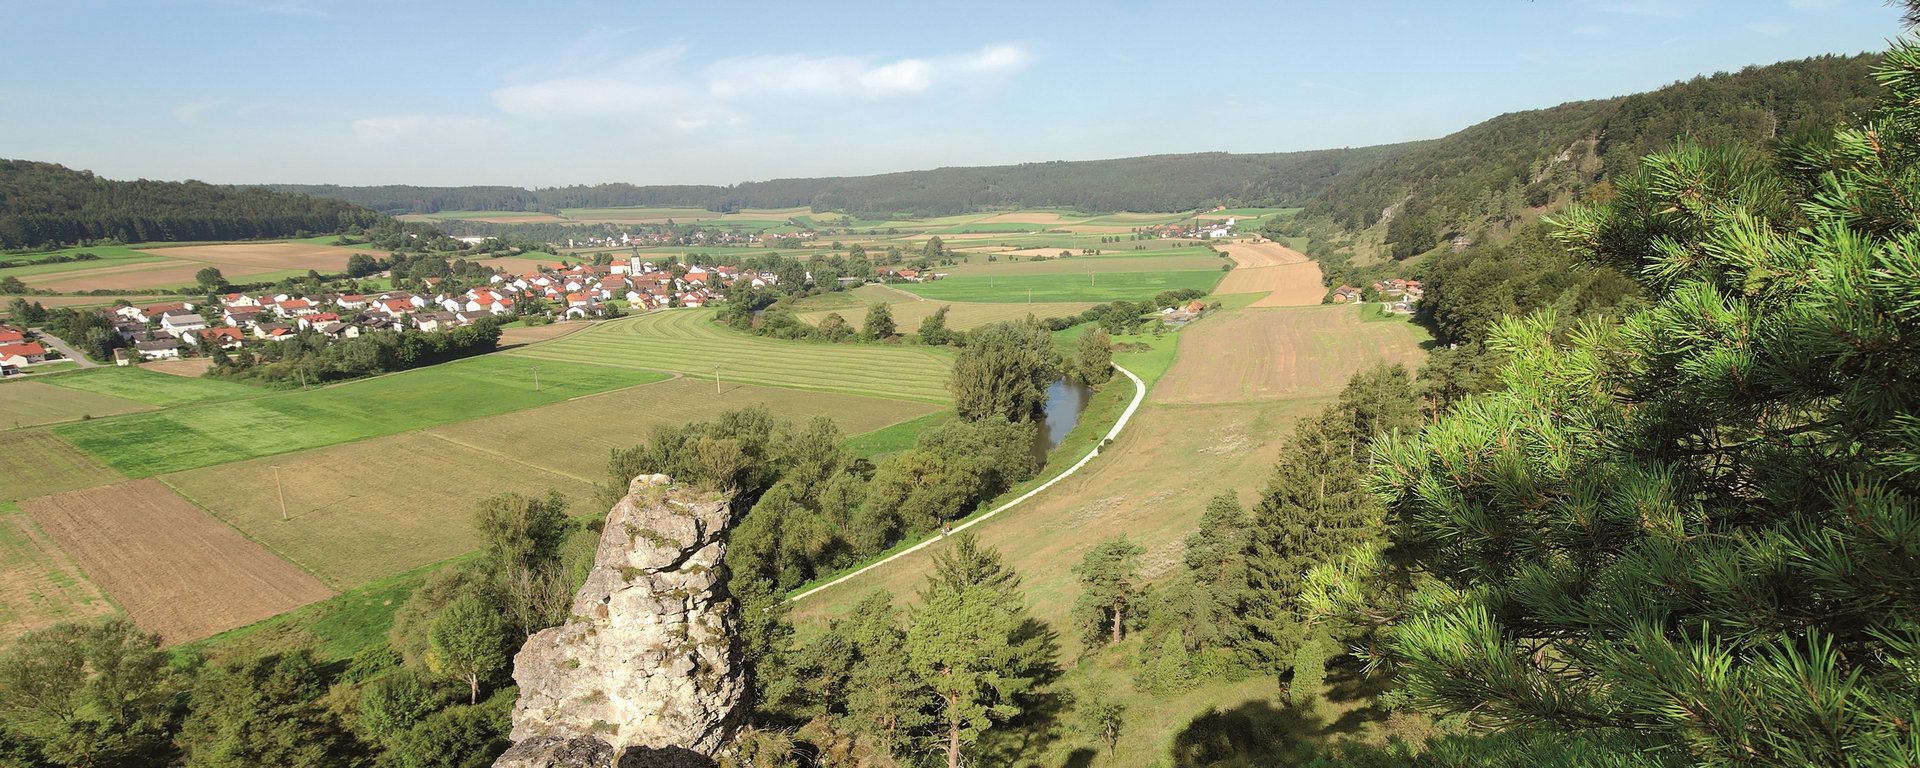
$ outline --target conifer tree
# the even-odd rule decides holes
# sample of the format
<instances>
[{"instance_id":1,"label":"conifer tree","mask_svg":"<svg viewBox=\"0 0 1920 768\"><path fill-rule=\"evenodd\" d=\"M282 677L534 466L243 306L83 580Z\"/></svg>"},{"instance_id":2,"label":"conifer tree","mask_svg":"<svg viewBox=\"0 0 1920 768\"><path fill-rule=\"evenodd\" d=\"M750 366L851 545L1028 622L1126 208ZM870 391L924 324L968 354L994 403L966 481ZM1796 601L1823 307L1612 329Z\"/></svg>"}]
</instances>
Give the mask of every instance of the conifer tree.
<instances>
[{"instance_id":1,"label":"conifer tree","mask_svg":"<svg viewBox=\"0 0 1920 768\"><path fill-rule=\"evenodd\" d=\"M1710 765L1910 765L1920 762L1915 703L1920 695L1920 390L1920 67L1920 49L1910 37L1895 44L1876 73L1886 95L1877 119L1815 139L1784 144L1777 155L1686 147L1650 157L1607 207L1576 209L1559 220L1559 237L1584 259L1636 276L1656 302L1617 325L1586 323L1555 345L1551 313L1499 324L1491 343L1509 358L1500 375L1505 391L1467 400L1416 439L1388 440L1377 482L1399 527L1398 548L1450 590L1394 632L1391 645L1416 695L1494 724L1630 736Z\"/></svg>"},{"instance_id":2,"label":"conifer tree","mask_svg":"<svg viewBox=\"0 0 1920 768\"><path fill-rule=\"evenodd\" d=\"M1073 568L1079 579L1082 592L1075 605L1074 616L1087 646L1122 642L1141 591L1139 580L1139 558L1146 550L1122 537L1116 537L1099 543L1089 550L1081 563Z\"/></svg>"}]
</instances>

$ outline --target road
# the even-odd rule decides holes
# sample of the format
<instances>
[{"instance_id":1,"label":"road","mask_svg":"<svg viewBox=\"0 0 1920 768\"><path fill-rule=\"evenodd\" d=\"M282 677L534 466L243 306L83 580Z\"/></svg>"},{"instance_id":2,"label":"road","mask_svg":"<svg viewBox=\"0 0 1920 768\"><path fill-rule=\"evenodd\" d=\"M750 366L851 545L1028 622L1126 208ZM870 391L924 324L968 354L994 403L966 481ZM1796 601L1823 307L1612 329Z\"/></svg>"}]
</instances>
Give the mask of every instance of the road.
<instances>
[{"instance_id":1,"label":"road","mask_svg":"<svg viewBox=\"0 0 1920 768\"><path fill-rule=\"evenodd\" d=\"M39 340L60 353L66 358L75 361L80 368L88 368L99 367L100 364L94 362L81 354L57 337L42 329L35 329L35 333L39 336Z\"/></svg>"},{"instance_id":2,"label":"road","mask_svg":"<svg viewBox=\"0 0 1920 768\"><path fill-rule=\"evenodd\" d=\"M952 529L952 533L957 533L993 517L1030 499L1081 469L1100 453L1101 447L1118 437L1143 402L1147 389L1143 381L1129 370L1115 363L1113 367L1132 381L1136 389L1134 397L1111 429L1093 449L1073 465L1044 483L994 509L970 519ZM945 538L944 534L932 534L926 539L908 548L820 585L789 597L789 602L797 602L809 596L853 579L869 571L919 551Z\"/></svg>"}]
</instances>

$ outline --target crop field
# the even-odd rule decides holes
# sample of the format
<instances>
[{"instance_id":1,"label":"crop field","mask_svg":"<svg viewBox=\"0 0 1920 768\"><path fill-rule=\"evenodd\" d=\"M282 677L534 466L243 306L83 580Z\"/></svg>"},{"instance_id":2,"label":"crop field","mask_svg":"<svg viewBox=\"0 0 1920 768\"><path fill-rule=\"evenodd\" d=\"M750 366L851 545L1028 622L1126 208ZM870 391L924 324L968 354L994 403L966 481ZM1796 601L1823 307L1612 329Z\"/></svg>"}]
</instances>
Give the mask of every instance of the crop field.
<instances>
[{"instance_id":1,"label":"crop field","mask_svg":"<svg viewBox=\"0 0 1920 768\"><path fill-rule=\"evenodd\" d=\"M11 504L0 504L0 642L10 641L22 634L60 622L85 620L112 613L114 608L73 562L48 539L28 517Z\"/></svg>"},{"instance_id":2,"label":"crop field","mask_svg":"<svg viewBox=\"0 0 1920 768\"><path fill-rule=\"evenodd\" d=\"M412 432L353 443L164 475L161 480L220 519L340 590L474 550L480 543L469 519L478 500L506 491L536 496L551 487L576 500L591 498L592 484L519 460L519 451L496 453L469 447L423 432ZM286 520L282 520L281 499L285 498Z\"/></svg>"},{"instance_id":3,"label":"crop field","mask_svg":"<svg viewBox=\"0 0 1920 768\"><path fill-rule=\"evenodd\" d=\"M1105 302L1117 300L1142 300L1164 291L1178 289L1211 291L1224 273L1216 269L1155 272L1097 272L1090 277L1084 273L966 277L952 277L928 283L902 284L899 288L932 300L986 303L1061 302Z\"/></svg>"},{"instance_id":4,"label":"crop field","mask_svg":"<svg viewBox=\"0 0 1920 768\"><path fill-rule=\"evenodd\" d=\"M329 596L332 592L317 580L218 521L153 480L135 481L25 501L19 505L141 628L158 633L168 644L198 638L256 621Z\"/></svg>"},{"instance_id":5,"label":"crop field","mask_svg":"<svg viewBox=\"0 0 1920 768\"><path fill-rule=\"evenodd\" d=\"M715 311L682 309L650 313L603 323L550 343L503 353L509 359L596 364L631 369L678 372L709 379L719 367L721 381L916 400L944 404L950 400L945 388L951 355L924 347L817 343L768 339L737 332L713 322Z\"/></svg>"},{"instance_id":6,"label":"crop field","mask_svg":"<svg viewBox=\"0 0 1920 768\"><path fill-rule=\"evenodd\" d=\"M157 364L149 363L137 368L106 367L90 369L44 380L49 384L73 390L122 398L160 407L261 396L273 391L237 382L170 375L148 369ZM182 360L168 363L189 363L194 361Z\"/></svg>"},{"instance_id":7,"label":"crop field","mask_svg":"<svg viewBox=\"0 0 1920 768\"><path fill-rule=\"evenodd\" d=\"M537 326L514 325L503 328L500 343L501 347L518 346L540 341L551 340L583 329L590 324L583 322L563 322Z\"/></svg>"},{"instance_id":8,"label":"crop field","mask_svg":"<svg viewBox=\"0 0 1920 768\"><path fill-rule=\"evenodd\" d=\"M97 268L48 272L20 276L30 287L67 292L112 289L163 288L192 285L197 271L209 266L218 267L230 281L242 278L262 279L269 276L316 269L326 273L343 271L347 257L360 250L303 242L269 242L179 246L139 250L155 259L122 259ZM103 262L77 262L52 266L69 267Z\"/></svg>"},{"instance_id":9,"label":"crop field","mask_svg":"<svg viewBox=\"0 0 1920 768\"><path fill-rule=\"evenodd\" d=\"M0 502L16 500L58 493L121 481L123 477L97 459L44 429L12 431L0 438Z\"/></svg>"},{"instance_id":10,"label":"crop field","mask_svg":"<svg viewBox=\"0 0 1920 768\"><path fill-rule=\"evenodd\" d=\"M208 358L182 358L170 360L159 360L140 363L139 369L147 371L165 374L171 376L195 379L201 376L212 367L212 360Z\"/></svg>"},{"instance_id":11,"label":"crop field","mask_svg":"<svg viewBox=\"0 0 1920 768\"><path fill-rule=\"evenodd\" d=\"M231 402L175 407L164 411L63 425L56 433L131 477L142 477L362 439L567 400L571 397L659 380L660 375L597 365L539 364L495 354L358 381Z\"/></svg>"},{"instance_id":12,"label":"crop field","mask_svg":"<svg viewBox=\"0 0 1920 768\"><path fill-rule=\"evenodd\" d=\"M1267 241L1259 243L1236 242L1220 245L1238 266L1221 281L1215 292L1222 294L1261 293L1266 295L1251 305L1257 307L1319 305L1326 292L1320 268L1303 254L1280 243Z\"/></svg>"},{"instance_id":13,"label":"crop field","mask_svg":"<svg viewBox=\"0 0 1920 768\"><path fill-rule=\"evenodd\" d=\"M1205 249L1190 248L1160 255L1145 256L1125 255L1056 257L1047 253L1048 258L1029 260L1015 260L1004 258L993 263L976 256L968 263L937 269L956 277L1035 275L1076 275L1085 282L1089 272L1094 273L1096 285L1099 278L1111 273L1197 271L1219 272L1226 261Z\"/></svg>"},{"instance_id":14,"label":"crop field","mask_svg":"<svg viewBox=\"0 0 1920 768\"><path fill-rule=\"evenodd\" d=\"M947 327L957 330L965 330L996 322L1022 319L1030 315L1038 318L1061 317L1078 314L1093 306L1092 302L990 303L947 302L930 300L884 286L867 286L852 292L866 301L849 307L813 310L800 313L801 321L817 326L828 315L836 312L856 328L863 324L868 312L867 305L874 301L884 301L890 305L895 324L901 333L914 333L923 321L943 307L948 307Z\"/></svg>"},{"instance_id":15,"label":"crop field","mask_svg":"<svg viewBox=\"0 0 1920 768\"><path fill-rule=\"evenodd\" d=\"M52 382L58 378L40 381L19 381L0 384L0 430L10 429L136 412L150 409L149 405L125 398L56 386Z\"/></svg>"},{"instance_id":16,"label":"crop field","mask_svg":"<svg viewBox=\"0 0 1920 768\"><path fill-rule=\"evenodd\" d=\"M754 386L723 380L719 394L710 378L684 378L582 398L568 402L434 428L427 433L457 444L588 482L602 481L609 451L643 443L655 427L711 418L722 411L765 404L777 419L799 423L815 416L829 417L847 435L861 434L940 411L940 407L929 403L825 392Z\"/></svg>"},{"instance_id":17,"label":"crop field","mask_svg":"<svg viewBox=\"0 0 1920 768\"><path fill-rule=\"evenodd\" d=\"M1251 308L1222 313L1196 322L1184 331L1176 365L1156 387L1155 396L1169 403L1227 403L1271 399L1329 397L1337 394L1352 374L1378 363L1406 363L1416 367L1422 354L1420 343L1428 337L1421 328L1409 322L1364 322L1352 306L1322 306L1307 308Z\"/></svg>"},{"instance_id":18,"label":"crop field","mask_svg":"<svg viewBox=\"0 0 1920 768\"><path fill-rule=\"evenodd\" d=\"M8 306L16 298L22 298L31 303L37 302L47 308L64 307L108 307L121 299L137 304L157 304L183 300L188 298L182 295L96 295L70 296L24 296L9 294L0 294L0 316L8 315Z\"/></svg>"}]
</instances>

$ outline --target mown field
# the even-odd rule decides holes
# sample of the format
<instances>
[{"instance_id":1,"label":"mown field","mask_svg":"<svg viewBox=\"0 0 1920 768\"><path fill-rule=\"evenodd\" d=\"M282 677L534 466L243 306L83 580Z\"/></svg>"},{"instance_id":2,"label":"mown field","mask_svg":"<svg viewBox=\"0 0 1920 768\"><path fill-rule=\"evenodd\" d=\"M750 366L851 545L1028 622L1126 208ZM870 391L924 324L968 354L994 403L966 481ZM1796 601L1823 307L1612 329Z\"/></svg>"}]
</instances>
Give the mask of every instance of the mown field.
<instances>
[{"instance_id":1,"label":"mown field","mask_svg":"<svg viewBox=\"0 0 1920 768\"><path fill-rule=\"evenodd\" d=\"M65 292L113 289L171 288L194 285L196 272L208 266L218 267L227 278L236 282L272 279L291 274L303 274L310 269L331 273L341 272L350 255L366 251L321 244L310 241L237 243L196 245L172 244L165 247L148 247L136 251L145 257L103 258L98 261L24 267L0 273L18 276L30 287Z\"/></svg>"},{"instance_id":2,"label":"mown field","mask_svg":"<svg viewBox=\"0 0 1920 768\"><path fill-rule=\"evenodd\" d=\"M336 589L344 589L473 550L480 544L470 521L475 502L504 491L535 495L552 488L578 500L591 496L590 483L497 453L483 451L417 431L346 444L163 475L160 480L186 498ZM281 497L285 497L286 519L282 520Z\"/></svg>"},{"instance_id":3,"label":"mown field","mask_svg":"<svg viewBox=\"0 0 1920 768\"><path fill-rule=\"evenodd\" d=\"M1172 403L1231 403L1273 399L1328 397L1336 395L1352 374L1380 362L1405 363L1416 369L1423 353L1419 345L1428 337L1423 329L1403 319L1390 322L1363 322L1359 308L1343 304L1298 308L1251 308L1222 313L1194 324L1185 331L1180 355L1206 364L1176 365L1154 391L1160 401Z\"/></svg>"},{"instance_id":4,"label":"mown field","mask_svg":"<svg viewBox=\"0 0 1920 768\"><path fill-rule=\"evenodd\" d=\"M232 381L171 375L138 367L100 367L67 374L45 380L49 384L73 390L127 399L158 407L255 397L271 394L272 390ZM179 361L168 361L149 365L170 365Z\"/></svg>"},{"instance_id":5,"label":"mown field","mask_svg":"<svg viewBox=\"0 0 1920 768\"><path fill-rule=\"evenodd\" d=\"M602 482L609 452L644 442L656 427L711 418L723 410L763 405L778 419L799 423L814 416L828 416L847 435L865 433L942 410L932 403L750 385L723 381L718 393L711 379L687 377L527 410L433 428L427 433L458 444L588 482Z\"/></svg>"},{"instance_id":6,"label":"mown field","mask_svg":"<svg viewBox=\"0 0 1920 768\"><path fill-rule=\"evenodd\" d=\"M112 613L115 608L67 556L53 544L31 519L12 504L0 503L0 644L22 634L63 621L80 621Z\"/></svg>"},{"instance_id":7,"label":"mown field","mask_svg":"<svg viewBox=\"0 0 1920 768\"><path fill-rule=\"evenodd\" d=\"M120 474L97 459L44 429L12 431L0 437L0 494L0 501L11 501L111 483L124 479Z\"/></svg>"},{"instance_id":8,"label":"mown field","mask_svg":"<svg viewBox=\"0 0 1920 768\"><path fill-rule=\"evenodd\" d=\"M943 307L949 308L946 323L950 329L965 330L996 322L1022 319L1030 315L1041 318L1076 315L1095 305L1091 302L1003 303L991 304L930 300L890 286L870 285L846 293L825 294L820 297L843 296L849 299L816 309L807 309L808 305L802 301L799 317L802 321L816 326L830 314L837 313L856 328L862 327L867 316L869 303L883 302L889 305L896 326L901 333L915 333L923 321Z\"/></svg>"},{"instance_id":9,"label":"mown field","mask_svg":"<svg viewBox=\"0 0 1920 768\"><path fill-rule=\"evenodd\" d=\"M1039 253L1021 259L1005 258L991 262L975 254L967 263L937 269L954 277L976 277L988 275L1077 275L1084 283L1091 272L1096 281L1110 273L1143 272L1220 271L1226 260L1205 249L1181 248L1154 255L1124 254L1057 256L1058 251Z\"/></svg>"},{"instance_id":10,"label":"mown field","mask_svg":"<svg viewBox=\"0 0 1920 768\"><path fill-rule=\"evenodd\" d=\"M660 375L605 366L541 363L496 354L337 385L230 402L185 406L113 419L64 424L55 433L130 477L143 477L378 436L561 401L577 396L661 379Z\"/></svg>"},{"instance_id":11,"label":"mown field","mask_svg":"<svg viewBox=\"0 0 1920 768\"><path fill-rule=\"evenodd\" d=\"M45 380L8 382L0 385L0 430L17 429L40 425L137 412L151 409L148 404L125 398L58 386L54 384L61 377L53 377Z\"/></svg>"},{"instance_id":12,"label":"mown field","mask_svg":"<svg viewBox=\"0 0 1920 768\"><path fill-rule=\"evenodd\" d=\"M159 634L167 643L194 639L259 620L332 595L326 586L149 479L66 493L22 502L19 506L142 628Z\"/></svg>"},{"instance_id":13,"label":"mown field","mask_svg":"<svg viewBox=\"0 0 1920 768\"><path fill-rule=\"evenodd\" d=\"M1145 299L1163 291L1179 289L1211 291L1225 273L1216 267L1211 270L1194 270L1163 272L1096 272L1091 276L1081 273L960 277L952 277L933 282L899 284L899 288L932 300L991 303L1052 302L1101 302Z\"/></svg>"},{"instance_id":14,"label":"mown field","mask_svg":"<svg viewBox=\"0 0 1920 768\"><path fill-rule=\"evenodd\" d=\"M603 323L553 342L502 354L509 359L596 364L630 369L677 372L711 381L718 365L721 381L947 403L946 378L952 360L948 353L923 347L796 342L756 337L715 324L712 310L674 310L641 315Z\"/></svg>"}]
</instances>

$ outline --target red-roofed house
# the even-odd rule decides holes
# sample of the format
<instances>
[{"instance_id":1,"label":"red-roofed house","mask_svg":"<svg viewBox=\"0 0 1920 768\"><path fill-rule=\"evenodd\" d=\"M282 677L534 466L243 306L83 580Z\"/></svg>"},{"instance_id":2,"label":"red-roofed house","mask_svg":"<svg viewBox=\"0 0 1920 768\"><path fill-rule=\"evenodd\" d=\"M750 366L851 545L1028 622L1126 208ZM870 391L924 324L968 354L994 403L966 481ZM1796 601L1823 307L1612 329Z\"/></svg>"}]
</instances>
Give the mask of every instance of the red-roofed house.
<instances>
[{"instance_id":1,"label":"red-roofed house","mask_svg":"<svg viewBox=\"0 0 1920 768\"><path fill-rule=\"evenodd\" d=\"M0 363L20 367L43 362L45 361L46 350L41 344L30 342L9 344L0 344Z\"/></svg>"},{"instance_id":2,"label":"red-roofed house","mask_svg":"<svg viewBox=\"0 0 1920 768\"><path fill-rule=\"evenodd\" d=\"M21 343L25 341L24 333L20 331L8 328L9 329L0 329L0 344L8 344Z\"/></svg>"}]
</instances>

